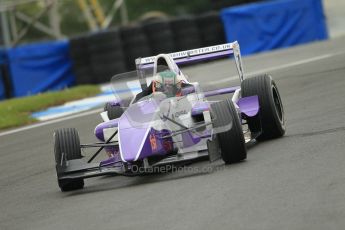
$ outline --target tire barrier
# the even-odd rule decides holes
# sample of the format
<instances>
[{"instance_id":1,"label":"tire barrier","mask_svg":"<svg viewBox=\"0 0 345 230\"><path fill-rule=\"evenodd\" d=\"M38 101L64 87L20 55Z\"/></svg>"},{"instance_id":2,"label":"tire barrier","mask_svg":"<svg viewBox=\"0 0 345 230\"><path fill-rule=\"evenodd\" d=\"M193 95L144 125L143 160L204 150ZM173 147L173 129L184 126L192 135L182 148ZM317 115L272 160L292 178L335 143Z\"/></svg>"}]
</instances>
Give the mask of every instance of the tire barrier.
<instances>
[{"instance_id":1,"label":"tire barrier","mask_svg":"<svg viewBox=\"0 0 345 230\"><path fill-rule=\"evenodd\" d=\"M11 83L8 70L8 63L7 58L6 51L2 49L0 49L0 100L8 98L10 98L12 94L12 90Z\"/></svg>"},{"instance_id":2,"label":"tire barrier","mask_svg":"<svg viewBox=\"0 0 345 230\"><path fill-rule=\"evenodd\" d=\"M93 75L93 83L100 83L109 82L112 76L119 73L124 72L127 70L124 58L124 54L120 34L118 29L112 29L114 30L104 31L99 33L91 34L86 38L90 61L90 63Z\"/></svg>"},{"instance_id":3,"label":"tire barrier","mask_svg":"<svg viewBox=\"0 0 345 230\"><path fill-rule=\"evenodd\" d=\"M168 20L159 20L157 21L150 22L142 25L151 46L152 55L162 53L168 53L176 51L173 35L173 33L171 29L170 24Z\"/></svg>"},{"instance_id":4,"label":"tire barrier","mask_svg":"<svg viewBox=\"0 0 345 230\"><path fill-rule=\"evenodd\" d=\"M149 41L142 27L141 27L137 25L131 25L133 26L124 27L120 29L122 42L123 44L123 48L125 57L125 61L127 70L135 70L135 59L141 57L146 57L151 55L152 53Z\"/></svg>"},{"instance_id":5,"label":"tire barrier","mask_svg":"<svg viewBox=\"0 0 345 230\"><path fill-rule=\"evenodd\" d=\"M218 9L246 3L262 2L245 6L233 7L222 10L221 15L218 11L205 13L197 16L184 16L177 18L154 18L139 24L75 37L68 41L56 41L26 45L4 50L0 54L0 99L7 98L11 96L23 96L51 90L61 89L75 84L95 84L109 82L113 75L135 69L135 58L192 49L194 48L210 46L238 40L242 47L242 55L319 40L327 39L327 32L321 0L306 0L302 2L297 0L281 1L245 0L211 0L214 9ZM274 14L275 20L267 20Z\"/></svg>"},{"instance_id":6,"label":"tire barrier","mask_svg":"<svg viewBox=\"0 0 345 230\"><path fill-rule=\"evenodd\" d=\"M201 41L198 27L195 18L190 16L183 16L171 20L170 23L175 45L176 50L180 51L185 50L197 48L201 47Z\"/></svg>"},{"instance_id":7,"label":"tire barrier","mask_svg":"<svg viewBox=\"0 0 345 230\"><path fill-rule=\"evenodd\" d=\"M222 44L226 42L226 38L221 18L218 12L209 12L196 17L197 26L198 26L201 43L201 46L210 46L220 44Z\"/></svg>"},{"instance_id":8,"label":"tire barrier","mask_svg":"<svg viewBox=\"0 0 345 230\"><path fill-rule=\"evenodd\" d=\"M12 86L9 73L8 64L6 63L6 64L0 65L0 85L3 85L1 86L0 87L0 99L11 98L13 94L12 90ZM1 88L2 86L2 90Z\"/></svg>"},{"instance_id":9,"label":"tire barrier","mask_svg":"<svg viewBox=\"0 0 345 230\"><path fill-rule=\"evenodd\" d=\"M232 1L226 0L211 0L212 8L217 11L222 9L225 8L239 5L244 4L246 4L255 2L264 1L262 0L230 0Z\"/></svg>"},{"instance_id":10,"label":"tire barrier","mask_svg":"<svg viewBox=\"0 0 345 230\"><path fill-rule=\"evenodd\" d=\"M86 84L95 83L93 80L93 73L90 65L89 54L87 46L86 37L84 36L78 36L80 37L75 37L71 39L70 40L70 56L72 60L72 65L73 65L72 69L74 74L75 74L76 80L76 84L79 85Z\"/></svg>"},{"instance_id":11,"label":"tire barrier","mask_svg":"<svg viewBox=\"0 0 345 230\"><path fill-rule=\"evenodd\" d=\"M185 16L171 19L161 18L143 22L141 24L128 26L92 34L77 37L70 39L70 55L73 61L73 71L76 76L76 80L77 84L94 84L108 82L113 75L123 72L135 69L135 59L139 57L145 57L162 53L168 53L196 48L203 46L210 46L226 42L223 28L219 13L215 12L211 12L197 17L191 16Z\"/></svg>"}]
</instances>

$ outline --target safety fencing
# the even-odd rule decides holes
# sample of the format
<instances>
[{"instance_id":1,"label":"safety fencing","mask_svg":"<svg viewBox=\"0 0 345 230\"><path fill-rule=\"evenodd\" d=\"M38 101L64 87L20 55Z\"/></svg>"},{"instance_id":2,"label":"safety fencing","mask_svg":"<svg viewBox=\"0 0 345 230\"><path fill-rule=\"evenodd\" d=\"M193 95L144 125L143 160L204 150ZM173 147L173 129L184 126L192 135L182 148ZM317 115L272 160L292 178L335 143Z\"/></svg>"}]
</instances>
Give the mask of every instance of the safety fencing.
<instances>
[{"instance_id":1,"label":"safety fencing","mask_svg":"<svg viewBox=\"0 0 345 230\"><path fill-rule=\"evenodd\" d=\"M156 20L142 23L74 37L66 41L49 42L22 46L0 52L0 66L2 70L0 74L0 99L12 96L23 96L51 90L56 90L74 85L89 84L97 84L108 82L113 75L135 69L134 60L139 57L144 57L162 53L167 53L230 42L238 39L243 54L247 54L319 40L326 39L327 35L321 0L279 0L275 1L266 1L222 9L221 14L217 11L195 16L182 16L177 18ZM213 0L214 4L221 7L230 1ZM5 68L9 70L9 77L4 77ZM250 2L255 0L246 0Z\"/></svg>"}]
</instances>

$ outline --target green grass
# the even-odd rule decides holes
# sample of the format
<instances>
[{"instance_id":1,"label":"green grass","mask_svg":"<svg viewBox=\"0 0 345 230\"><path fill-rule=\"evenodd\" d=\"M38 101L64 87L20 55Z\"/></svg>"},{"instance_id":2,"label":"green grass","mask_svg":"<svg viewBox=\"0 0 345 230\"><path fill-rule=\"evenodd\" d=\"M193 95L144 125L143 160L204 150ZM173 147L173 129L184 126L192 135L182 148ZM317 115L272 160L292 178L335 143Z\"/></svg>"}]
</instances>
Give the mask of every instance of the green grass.
<instances>
[{"instance_id":1,"label":"green grass","mask_svg":"<svg viewBox=\"0 0 345 230\"><path fill-rule=\"evenodd\" d=\"M31 96L0 101L0 130L3 129L20 126L37 122L37 120L31 117L31 113L53 106L60 105L66 102L83 98L96 95L100 92L99 86L86 85L84 86L79 86L67 89L61 91L49 92Z\"/></svg>"}]
</instances>

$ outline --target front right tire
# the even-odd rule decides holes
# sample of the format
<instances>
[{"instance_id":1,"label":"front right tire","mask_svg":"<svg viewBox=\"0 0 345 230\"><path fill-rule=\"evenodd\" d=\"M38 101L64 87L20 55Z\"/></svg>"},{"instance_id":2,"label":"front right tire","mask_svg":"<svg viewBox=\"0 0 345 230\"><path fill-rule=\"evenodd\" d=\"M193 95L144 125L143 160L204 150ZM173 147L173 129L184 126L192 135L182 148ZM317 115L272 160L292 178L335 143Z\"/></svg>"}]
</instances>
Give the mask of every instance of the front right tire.
<instances>
[{"instance_id":1,"label":"front right tire","mask_svg":"<svg viewBox=\"0 0 345 230\"><path fill-rule=\"evenodd\" d=\"M55 131L54 134L55 143L54 144L54 150L56 166L58 184L62 192L63 191L71 191L84 188L84 179L59 179L59 168L64 165L66 160L82 159L80 144L80 141L78 133L76 129L72 128L64 128Z\"/></svg>"},{"instance_id":2,"label":"front right tire","mask_svg":"<svg viewBox=\"0 0 345 230\"><path fill-rule=\"evenodd\" d=\"M268 74L262 75L245 79L241 84L241 91L242 97L245 97L257 95L259 99L259 103L260 109L258 115L252 117L248 117L247 120L249 128L252 133L261 133L256 139L260 141L270 139L281 137L285 134L285 122L283 105L280 96L277 86L274 80Z\"/></svg>"},{"instance_id":3,"label":"front right tire","mask_svg":"<svg viewBox=\"0 0 345 230\"><path fill-rule=\"evenodd\" d=\"M108 118L111 120L121 117L121 116L124 112L123 108L122 108L118 105L113 105L109 102L107 102L104 107L104 111L107 111L108 113Z\"/></svg>"}]
</instances>

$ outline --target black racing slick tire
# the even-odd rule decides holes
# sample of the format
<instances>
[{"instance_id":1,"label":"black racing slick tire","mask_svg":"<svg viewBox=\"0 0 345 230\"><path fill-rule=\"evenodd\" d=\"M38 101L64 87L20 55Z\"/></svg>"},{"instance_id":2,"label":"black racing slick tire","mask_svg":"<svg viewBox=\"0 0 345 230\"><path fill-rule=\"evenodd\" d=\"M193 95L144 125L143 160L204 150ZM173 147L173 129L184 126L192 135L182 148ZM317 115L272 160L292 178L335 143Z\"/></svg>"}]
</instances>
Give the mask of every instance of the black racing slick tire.
<instances>
[{"instance_id":1,"label":"black racing slick tire","mask_svg":"<svg viewBox=\"0 0 345 230\"><path fill-rule=\"evenodd\" d=\"M62 192L63 191L71 191L84 188L84 179L59 179L59 166L62 166L65 162L67 160L81 159L82 158L80 145L80 141L78 133L75 128L65 128L54 131L54 141L55 139L54 150L55 158L57 174L58 184Z\"/></svg>"},{"instance_id":2,"label":"black racing slick tire","mask_svg":"<svg viewBox=\"0 0 345 230\"><path fill-rule=\"evenodd\" d=\"M218 139L219 145L221 152L221 156L224 162L228 164L239 162L245 160L247 156L247 152L241 123L236 108L231 100L227 99L227 100L215 103L211 105L211 111L213 118L214 131L219 132L216 134Z\"/></svg>"},{"instance_id":3,"label":"black racing slick tire","mask_svg":"<svg viewBox=\"0 0 345 230\"><path fill-rule=\"evenodd\" d=\"M170 24L174 39L175 45L177 50L183 50L194 49L200 47L201 47L201 40L198 27L196 22L195 17L189 16L182 16L177 18L170 20ZM188 36L185 35L188 34Z\"/></svg>"},{"instance_id":4,"label":"black racing slick tire","mask_svg":"<svg viewBox=\"0 0 345 230\"><path fill-rule=\"evenodd\" d=\"M266 74L246 79L241 83L241 91L242 97L246 97L251 96L258 95L260 108L259 113L255 117L251 117L247 118L249 128L252 133L261 133L256 139L260 141L265 140L281 137L285 134L285 122L283 105L280 96L277 86L275 82L270 75Z\"/></svg>"},{"instance_id":5,"label":"black racing slick tire","mask_svg":"<svg viewBox=\"0 0 345 230\"><path fill-rule=\"evenodd\" d=\"M143 29L148 39L149 45L150 43L152 54L156 55L160 53L167 53L174 52L175 48L175 43L173 37L173 32L172 32L170 24L168 20L158 20L160 21L155 21L148 23L143 24Z\"/></svg>"},{"instance_id":6,"label":"black racing slick tire","mask_svg":"<svg viewBox=\"0 0 345 230\"><path fill-rule=\"evenodd\" d=\"M104 111L107 111L108 113L108 118L111 120L121 117L121 116L124 112L123 108L121 108L121 107L117 105L113 105L109 102L107 102L104 107Z\"/></svg>"},{"instance_id":7,"label":"black racing slick tire","mask_svg":"<svg viewBox=\"0 0 345 230\"><path fill-rule=\"evenodd\" d=\"M200 36L201 42L202 42L202 46L212 46L214 45L226 43L226 38L224 30L222 21L220 15L218 11L214 11L216 12L210 12L202 14L196 17L196 19Z\"/></svg>"}]
</instances>

